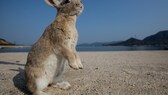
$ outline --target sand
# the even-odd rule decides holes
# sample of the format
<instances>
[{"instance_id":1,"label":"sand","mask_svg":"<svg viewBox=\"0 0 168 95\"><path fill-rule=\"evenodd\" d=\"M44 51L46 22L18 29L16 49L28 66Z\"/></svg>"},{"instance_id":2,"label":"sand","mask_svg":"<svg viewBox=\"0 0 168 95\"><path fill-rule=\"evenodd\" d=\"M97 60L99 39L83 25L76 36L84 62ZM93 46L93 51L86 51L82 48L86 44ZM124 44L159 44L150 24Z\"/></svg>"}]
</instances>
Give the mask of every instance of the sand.
<instances>
[{"instance_id":1,"label":"sand","mask_svg":"<svg viewBox=\"0 0 168 95\"><path fill-rule=\"evenodd\" d=\"M84 70L73 70L66 64L65 68L64 75L63 74L64 79L70 82L72 86L72 88L68 90L62 90L57 88L49 87L43 91L51 95L168 95L168 51L121 51L119 52L80 52L79 55L81 56L84 67ZM0 53L0 95L30 95L26 88L25 84L24 75L23 69L26 62L27 53Z\"/></svg>"}]
</instances>

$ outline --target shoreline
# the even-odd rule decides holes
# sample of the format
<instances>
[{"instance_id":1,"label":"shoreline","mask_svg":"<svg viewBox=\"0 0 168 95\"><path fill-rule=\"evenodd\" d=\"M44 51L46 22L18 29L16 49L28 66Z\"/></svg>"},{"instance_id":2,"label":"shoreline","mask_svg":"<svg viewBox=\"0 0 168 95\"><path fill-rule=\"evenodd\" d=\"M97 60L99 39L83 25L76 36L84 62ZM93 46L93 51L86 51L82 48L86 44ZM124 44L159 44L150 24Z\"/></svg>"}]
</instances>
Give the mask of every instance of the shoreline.
<instances>
[{"instance_id":1,"label":"shoreline","mask_svg":"<svg viewBox=\"0 0 168 95\"><path fill-rule=\"evenodd\" d=\"M159 51L166 50L164 51L168 50L168 49L160 47L147 47L149 46L138 47L132 46L134 47L122 46L99 46L95 47L76 47L77 51L80 52L104 52L119 51ZM1 53L16 52L28 52L31 48L33 46L0 46L0 51Z\"/></svg>"},{"instance_id":2,"label":"shoreline","mask_svg":"<svg viewBox=\"0 0 168 95\"><path fill-rule=\"evenodd\" d=\"M10 48L21 48L28 47L32 47L30 46L18 45L11 46L5 45L0 45L0 47L4 47L5 49L5 47Z\"/></svg>"},{"instance_id":3,"label":"shoreline","mask_svg":"<svg viewBox=\"0 0 168 95\"><path fill-rule=\"evenodd\" d=\"M0 45L0 49L1 49L5 48L3 49L8 48L28 48L32 46L16 46L18 45L14 46L10 46Z\"/></svg>"}]
</instances>

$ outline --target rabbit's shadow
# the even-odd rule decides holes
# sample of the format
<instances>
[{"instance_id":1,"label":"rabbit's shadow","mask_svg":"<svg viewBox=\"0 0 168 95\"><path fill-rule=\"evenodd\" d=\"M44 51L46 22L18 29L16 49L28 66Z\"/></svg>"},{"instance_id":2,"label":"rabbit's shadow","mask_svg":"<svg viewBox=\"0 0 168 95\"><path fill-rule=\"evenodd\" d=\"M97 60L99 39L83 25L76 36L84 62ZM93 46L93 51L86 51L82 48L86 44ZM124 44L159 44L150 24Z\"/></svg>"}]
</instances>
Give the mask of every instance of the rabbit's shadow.
<instances>
[{"instance_id":1,"label":"rabbit's shadow","mask_svg":"<svg viewBox=\"0 0 168 95\"><path fill-rule=\"evenodd\" d=\"M17 69L12 69L10 70L20 72L18 74L13 77L13 82L15 87L17 88L26 95L30 95L30 92L27 90L26 83L24 75L24 69L20 68L19 67L17 71Z\"/></svg>"}]
</instances>

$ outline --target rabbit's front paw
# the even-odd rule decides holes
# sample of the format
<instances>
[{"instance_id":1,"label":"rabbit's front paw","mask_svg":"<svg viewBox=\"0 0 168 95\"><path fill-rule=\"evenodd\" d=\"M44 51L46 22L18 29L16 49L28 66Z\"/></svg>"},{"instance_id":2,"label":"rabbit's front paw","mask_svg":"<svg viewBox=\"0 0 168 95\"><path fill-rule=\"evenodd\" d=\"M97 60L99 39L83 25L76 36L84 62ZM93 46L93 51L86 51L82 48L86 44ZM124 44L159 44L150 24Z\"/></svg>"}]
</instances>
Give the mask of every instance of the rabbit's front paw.
<instances>
[{"instance_id":1,"label":"rabbit's front paw","mask_svg":"<svg viewBox=\"0 0 168 95\"><path fill-rule=\"evenodd\" d=\"M78 60L77 64L78 64L79 69L83 69L83 64L82 66L81 60Z\"/></svg>"},{"instance_id":2,"label":"rabbit's front paw","mask_svg":"<svg viewBox=\"0 0 168 95\"><path fill-rule=\"evenodd\" d=\"M79 67L77 63L76 62L74 63L70 63L69 66L74 69L77 70L79 69Z\"/></svg>"}]
</instances>

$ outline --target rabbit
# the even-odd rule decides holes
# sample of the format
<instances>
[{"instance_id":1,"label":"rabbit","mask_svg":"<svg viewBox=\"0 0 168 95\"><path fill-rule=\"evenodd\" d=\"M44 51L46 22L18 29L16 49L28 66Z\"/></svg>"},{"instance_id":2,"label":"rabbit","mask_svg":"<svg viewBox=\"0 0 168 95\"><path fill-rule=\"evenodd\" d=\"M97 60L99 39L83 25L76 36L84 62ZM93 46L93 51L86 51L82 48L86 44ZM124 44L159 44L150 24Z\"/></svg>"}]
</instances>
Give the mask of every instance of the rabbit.
<instances>
[{"instance_id":1,"label":"rabbit","mask_svg":"<svg viewBox=\"0 0 168 95\"><path fill-rule=\"evenodd\" d=\"M83 4L82 4L81 0L45 0L46 3L51 6L57 9L57 15L55 20L47 27L42 35L39 39L32 47L28 54L27 59L27 61L25 67L25 76L28 90L34 95L44 95L48 94L42 91L50 85L53 87L57 87L63 89L68 89L72 86L66 81L62 81L64 80L61 78L64 67L65 61L67 60L69 66L74 69L76 70L81 69L83 69L83 64L82 66L81 60L78 54L77 55L76 46L78 37L78 33L76 27L76 22L77 18L82 12L84 8Z\"/></svg>"}]
</instances>

